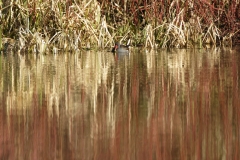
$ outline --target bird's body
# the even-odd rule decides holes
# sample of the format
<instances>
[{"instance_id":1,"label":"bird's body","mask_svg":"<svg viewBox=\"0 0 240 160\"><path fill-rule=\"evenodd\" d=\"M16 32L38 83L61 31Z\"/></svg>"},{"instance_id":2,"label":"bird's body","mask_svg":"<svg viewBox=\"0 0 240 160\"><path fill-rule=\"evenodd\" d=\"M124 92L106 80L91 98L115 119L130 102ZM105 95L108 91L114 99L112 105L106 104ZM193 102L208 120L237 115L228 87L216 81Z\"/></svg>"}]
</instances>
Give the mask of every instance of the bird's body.
<instances>
[{"instance_id":1,"label":"bird's body","mask_svg":"<svg viewBox=\"0 0 240 160\"><path fill-rule=\"evenodd\" d=\"M2 38L2 43L1 50L5 53L12 51L15 49L16 49L17 45L16 47L17 44L15 40L10 38Z\"/></svg>"},{"instance_id":2,"label":"bird's body","mask_svg":"<svg viewBox=\"0 0 240 160\"><path fill-rule=\"evenodd\" d=\"M115 45L115 46L112 51L118 53L129 53L129 45L124 46L126 45L121 45L118 41Z\"/></svg>"}]
</instances>

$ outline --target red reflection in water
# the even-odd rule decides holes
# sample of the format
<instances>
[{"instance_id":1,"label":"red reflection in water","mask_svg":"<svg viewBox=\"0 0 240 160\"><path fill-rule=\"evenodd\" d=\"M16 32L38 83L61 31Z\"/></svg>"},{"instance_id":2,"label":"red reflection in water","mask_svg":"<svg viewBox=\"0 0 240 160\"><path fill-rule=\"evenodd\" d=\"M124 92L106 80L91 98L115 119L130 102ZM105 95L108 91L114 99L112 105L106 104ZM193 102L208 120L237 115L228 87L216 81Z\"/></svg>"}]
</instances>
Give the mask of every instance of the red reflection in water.
<instances>
[{"instance_id":1,"label":"red reflection in water","mask_svg":"<svg viewBox=\"0 0 240 160\"><path fill-rule=\"evenodd\" d=\"M184 63L185 68L170 66L165 66L175 59L179 62L181 53L175 54L146 54L131 55L136 59L132 61L128 59L119 60L113 71L109 72L107 82L99 84L96 97L94 97L94 92L90 92L85 84L77 85L76 79L78 75L70 76L74 72L68 68L67 73L68 83L65 87L65 92L58 93L59 101L49 104L50 96L42 91L37 91L38 83L34 84L35 91L32 95L31 108L25 109L21 108L22 104L16 103L17 107L9 108L9 93L2 92L0 110L0 159L96 159L122 159L127 160L165 159L239 159L239 125L240 120L238 72L240 67L238 54L223 53L214 63L210 54L203 52L191 53L184 56L190 60ZM152 58L153 67L149 69L148 59ZM167 64L165 60L170 56ZM75 89L76 84L80 89Z\"/></svg>"}]
</instances>

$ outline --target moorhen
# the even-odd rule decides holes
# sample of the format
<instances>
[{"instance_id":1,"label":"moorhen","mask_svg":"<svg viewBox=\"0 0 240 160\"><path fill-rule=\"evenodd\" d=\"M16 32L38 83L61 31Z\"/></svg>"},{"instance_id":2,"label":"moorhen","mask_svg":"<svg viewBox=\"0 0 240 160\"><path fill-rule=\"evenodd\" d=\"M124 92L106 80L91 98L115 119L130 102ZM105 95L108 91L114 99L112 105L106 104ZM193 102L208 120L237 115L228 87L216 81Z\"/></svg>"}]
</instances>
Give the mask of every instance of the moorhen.
<instances>
[{"instance_id":1,"label":"moorhen","mask_svg":"<svg viewBox=\"0 0 240 160\"><path fill-rule=\"evenodd\" d=\"M118 41L115 45L115 46L112 51L118 53L129 53L129 45L121 45Z\"/></svg>"}]
</instances>

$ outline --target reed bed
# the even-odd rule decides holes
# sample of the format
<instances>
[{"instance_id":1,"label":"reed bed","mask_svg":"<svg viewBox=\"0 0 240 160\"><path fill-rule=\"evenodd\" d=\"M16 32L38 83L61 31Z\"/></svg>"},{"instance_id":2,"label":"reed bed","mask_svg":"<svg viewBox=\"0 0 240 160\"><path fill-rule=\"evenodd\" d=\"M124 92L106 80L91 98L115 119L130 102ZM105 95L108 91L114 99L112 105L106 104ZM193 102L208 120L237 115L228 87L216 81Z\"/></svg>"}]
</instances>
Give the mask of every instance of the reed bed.
<instances>
[{"instance_id":1,"label":"reed bed","mask_svg":"<svg viewBox=\"0 0 240 160\"><path fill-rule=\"evenodd\" d=\"M106 48L114 45L115 41L127 42L130 38L132 46L158 47L167 48L165 47L186 48L203 47L207 45L224 45L231 46L240 42L240 5L238 0L229 1L209 0L198 1L188 0L170 0L158 1L136 0L131 1L127 0L119 0L115 1L109 0L57 0L59 1L51 0L6 0L0 2L1 13L0 33L1 51L6 46L14 46L4 44L4 38L8 37L14 39L16 48L25 51L33 51L37 53L46 53L47 50L53 50L55 54L60 50L64 50L71 51L79 49Z\"/></svg>"}]
</instances>

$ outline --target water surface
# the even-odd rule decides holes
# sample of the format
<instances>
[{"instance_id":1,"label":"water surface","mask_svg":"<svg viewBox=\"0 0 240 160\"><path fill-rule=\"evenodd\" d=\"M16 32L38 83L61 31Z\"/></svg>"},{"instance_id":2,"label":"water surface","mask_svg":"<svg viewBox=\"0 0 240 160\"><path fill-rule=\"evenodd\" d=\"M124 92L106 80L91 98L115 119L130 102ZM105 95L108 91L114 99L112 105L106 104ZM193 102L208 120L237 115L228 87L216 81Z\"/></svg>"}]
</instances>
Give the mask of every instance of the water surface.
<instances>
[{"instance_id":1,"label":"water surface","mask_svg":"<svg viewBox=\"0 0 240 160\"><path fill-rule=\"evenodd\" d=\"M63 159L81 159L142 160L151 159L156 160L169 159L190 160L195 159L199 160L208 159L240 159L240 153L240 79L239 75L240 69L240 49L218 48L212 49L182 49L160 50L155 51L140 49L133 49L129 55L115 55L109 52L84 51L73 53L38 55L0 54L0 102L0 159L4 160Z\"/></svg>"}]
</instances>

